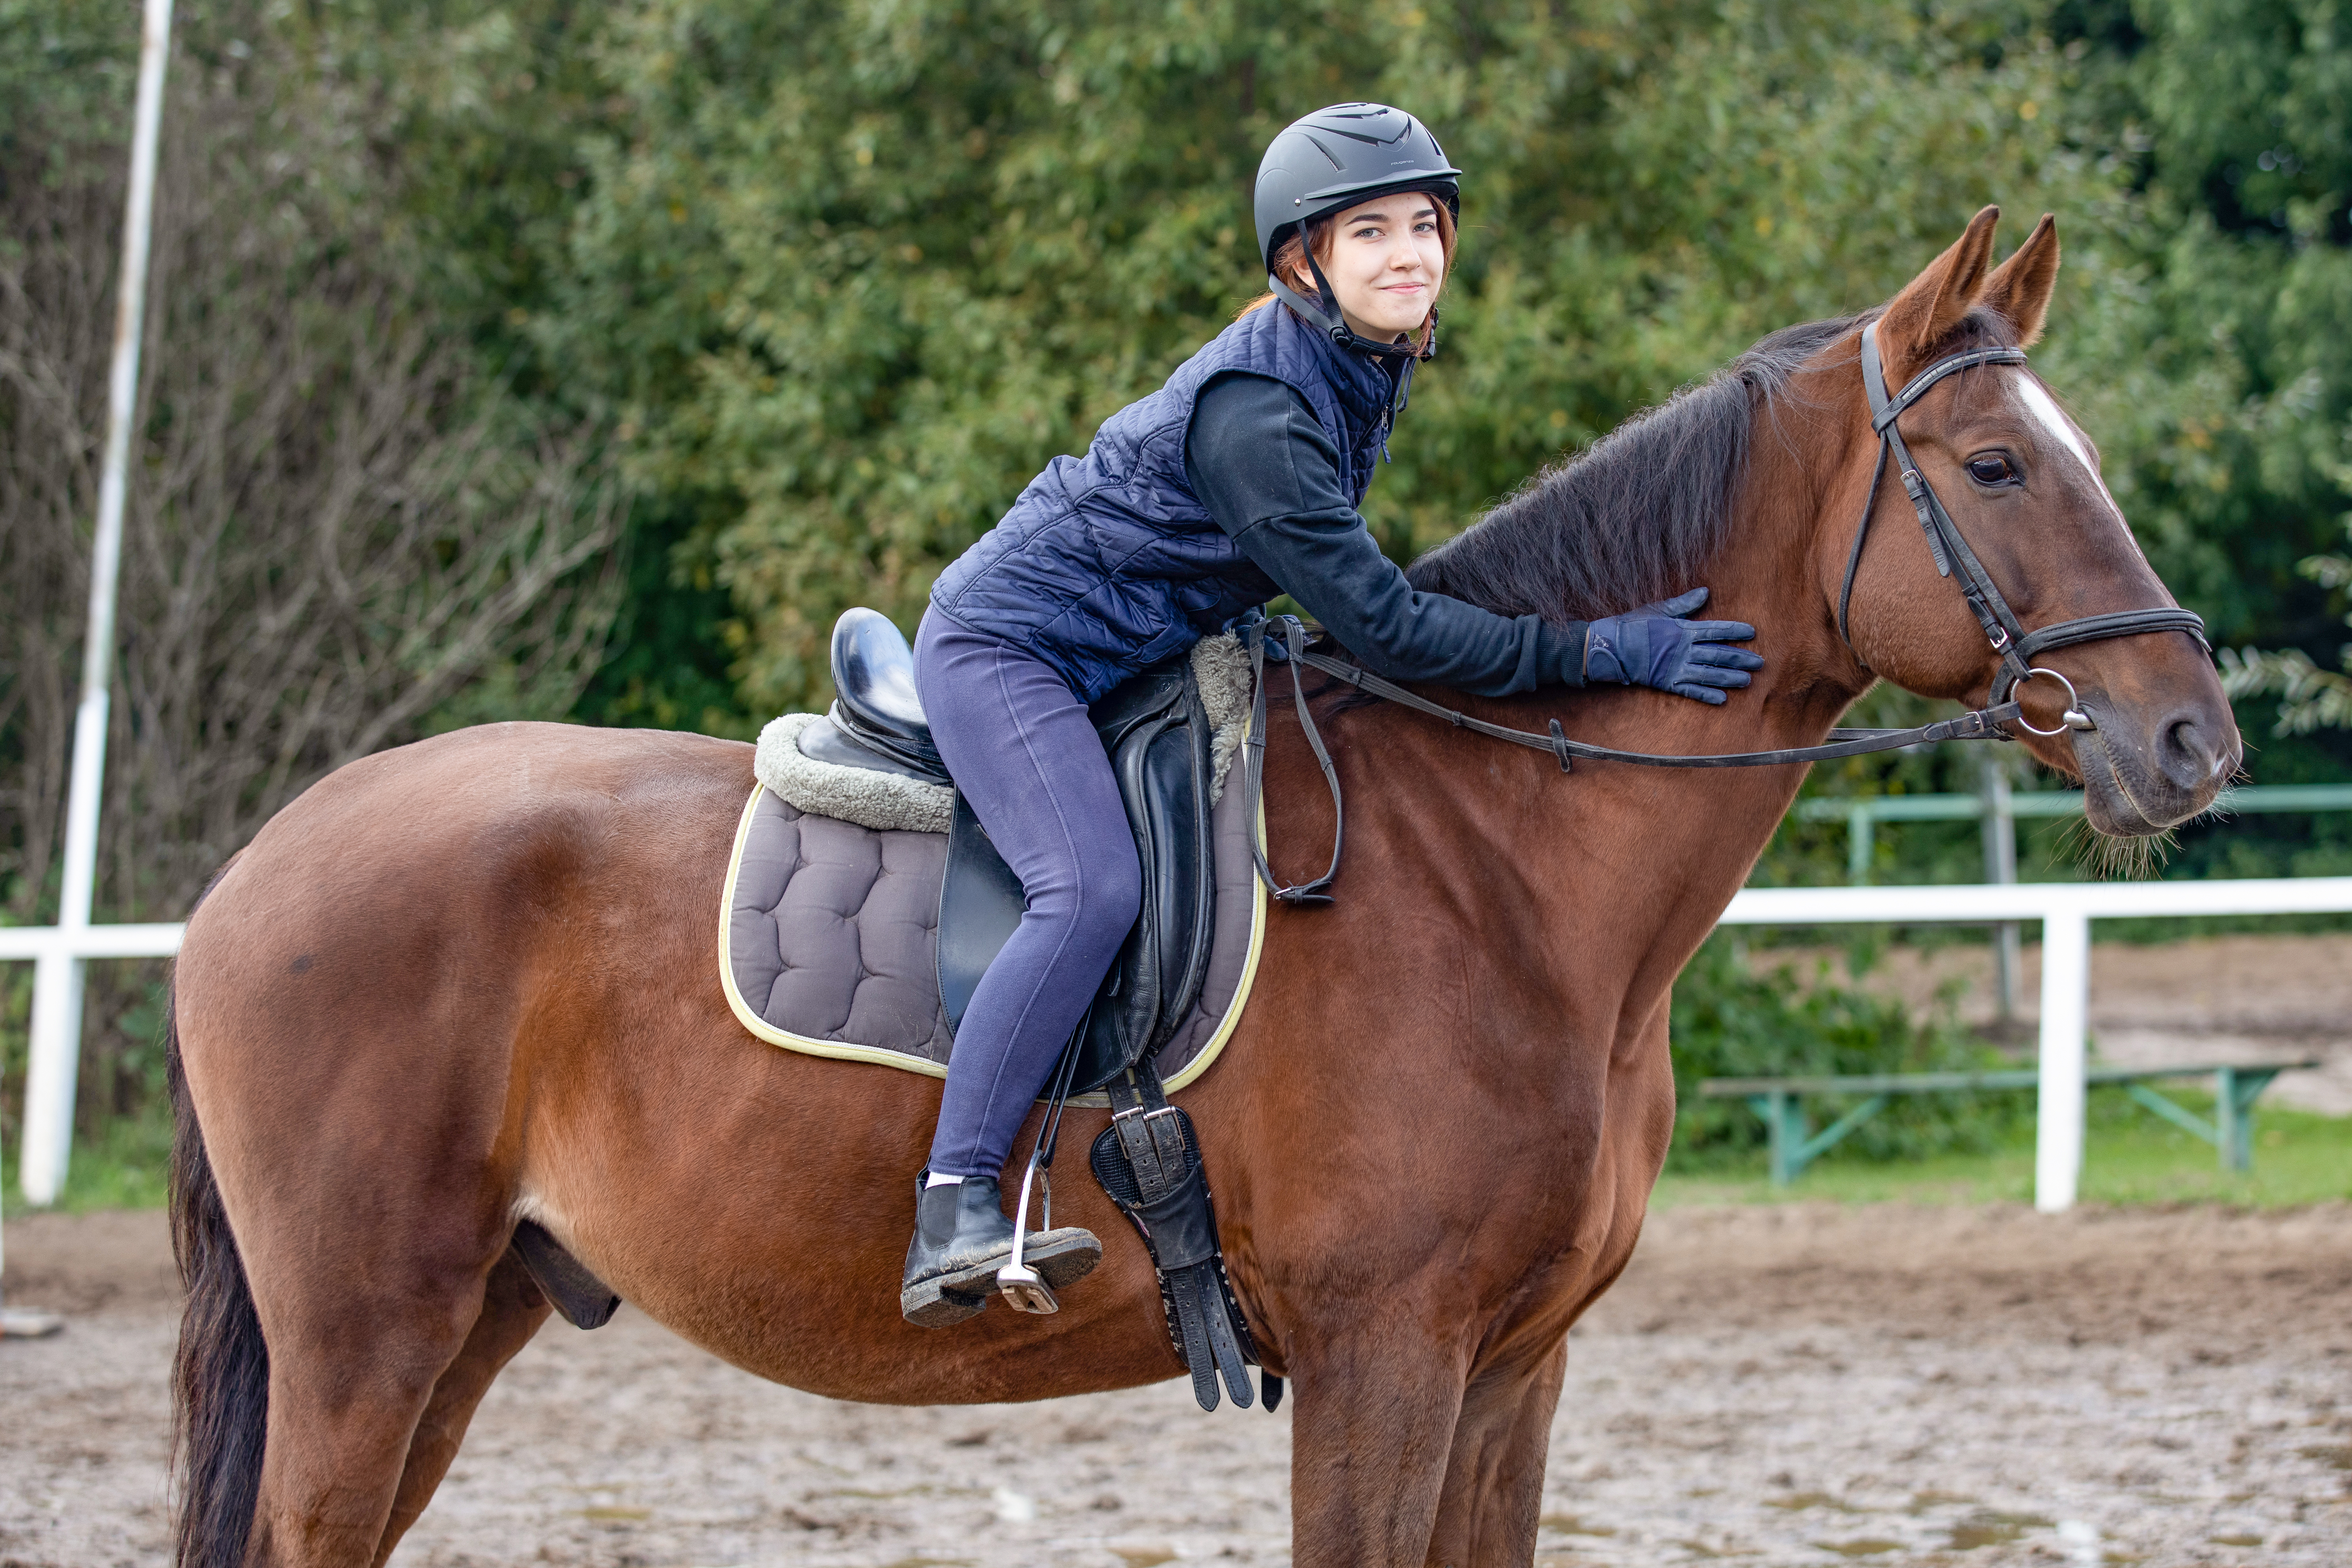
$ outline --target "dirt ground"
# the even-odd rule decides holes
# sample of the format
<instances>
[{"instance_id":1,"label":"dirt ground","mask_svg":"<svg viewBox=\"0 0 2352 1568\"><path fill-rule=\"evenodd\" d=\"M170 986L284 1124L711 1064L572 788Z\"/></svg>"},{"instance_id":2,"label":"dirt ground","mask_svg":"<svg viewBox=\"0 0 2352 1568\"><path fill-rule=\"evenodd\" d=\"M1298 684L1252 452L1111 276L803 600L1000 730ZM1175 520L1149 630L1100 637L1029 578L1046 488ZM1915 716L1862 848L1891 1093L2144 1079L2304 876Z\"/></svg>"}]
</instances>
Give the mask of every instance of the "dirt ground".
<instances>
[{"instance_id":1,"label":"dirt ground","mask_svg":"<svg viewBox=\"0 0 2352 1568\"><path fill-rule=\"evenodd\" d=\"M2222 937L2155 944L2096 943L2093 953L2089 1025L2094 1048L2104 1060L2127 1066L2318 1058L2319 1069L2284 1073L2266 1092L2265 1103L2284 1103L2336 1115L2352 1114L2352 935ZM1893 947L1859 981L1864 988L1902 996L1917 1007L1949 1002L1963 1020L1981 1026L1994 1018L1996 996L1990 945L1974 943L1927 949ZM1751 954L1751 965L1793 964L1801 974L1826 962L1840 981L1851 980L1838 950L1761 949ZM2038 1015L2039 947L2029 941L2024 949L2018 1019L2025 1041Z\"/></svg>"},{"instance_id":2,"label":"dirt ground","mask_svg":"<svg viewBox=\"0 0 2352 1568\"><path fill-rule=\"evenodd\" d=\"M1732 1557L1765 1564L2342 1564L2352 1555L2352 1206L2243 1215L2212 1209L2078 1213L1821 1206L1681 1209L1656 1215L1627 1277L1578 1331L1553 1436L1539 1564L1634 1567ZM1287 1563L1287 1411L1198 1413L1182 1385L1025 1406L914 1410L844 1405L762 1384L712 1360L627 1309L604 1331L545 1330L493 1389L436 1503L394 1560L402 1568L503 1564L1083 1565L1117 1568L1208 1558L1254 1565ZM174 1294L160 1215L27 1218L6 1233L9 1300L75 1314L55 1340L0 1342L0 1568L97 1568L164 1562L165 1376L176 1324Z\"/></svg>"}]
</instances>

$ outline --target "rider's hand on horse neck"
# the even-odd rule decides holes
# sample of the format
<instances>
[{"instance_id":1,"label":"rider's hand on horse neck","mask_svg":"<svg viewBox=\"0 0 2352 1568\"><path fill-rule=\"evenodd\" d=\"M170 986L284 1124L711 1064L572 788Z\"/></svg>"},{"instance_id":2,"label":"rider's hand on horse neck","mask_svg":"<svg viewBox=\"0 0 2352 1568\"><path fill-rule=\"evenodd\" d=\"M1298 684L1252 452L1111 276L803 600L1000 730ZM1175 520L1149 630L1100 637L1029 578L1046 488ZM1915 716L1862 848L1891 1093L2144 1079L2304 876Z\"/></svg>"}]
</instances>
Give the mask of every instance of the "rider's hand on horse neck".
<instances>
[{"instance_id":1,"label":"rider's hand on horse neck","mask_svg":"<svg viewBox=\"0 0 2352 1568\"><path fill-rule=\"evenodd\" d=\"M1752 671L1762 668L1764 660L1754 652L1725 645L1754 638L1755 627L1737 621L1692 621L1685 618L1706 602L1709 591L1703 586L1622 616L1592 621L1585 650L1584 670L1587 680L1643 685L1718 706L1727 700L1727 689L1748 687Z\"/></svg>"}]
</instances>

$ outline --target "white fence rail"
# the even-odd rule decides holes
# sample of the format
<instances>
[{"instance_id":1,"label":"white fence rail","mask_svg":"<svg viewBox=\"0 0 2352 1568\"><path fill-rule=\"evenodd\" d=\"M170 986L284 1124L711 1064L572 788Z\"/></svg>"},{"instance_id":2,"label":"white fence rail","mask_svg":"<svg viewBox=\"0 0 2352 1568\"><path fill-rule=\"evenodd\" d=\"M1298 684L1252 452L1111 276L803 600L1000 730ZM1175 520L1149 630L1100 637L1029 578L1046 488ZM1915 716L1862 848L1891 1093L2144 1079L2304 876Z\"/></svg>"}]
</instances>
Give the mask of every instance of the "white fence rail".
<instances>
[{"instance_id":1,"label":"white fence rail","mask_svg":"<svg viewBox=\"0 0 2352 1568\"><path fill-rule=\"evenodd\" d=\"M2046 1213L2064 1210L2074 1203L2082 1163L2090 922L2093 919L2352 912L2352 877L2121 883L2069 883L1745 889L1735 897L1721 923L1742 925L2040 922L2042 930L2035 1205ZM37 961L31 1069L27 1089L22 1189L29 1203L51 1205L63 1188L69 1150L78 1046L65 1024L77 1020L84 960L172 954L177 952L183 927L173 924L0 929L0 960Z\"/></svg>"},{"instance_id":2,"label":"white fence rail","mask_svg":"<svg viewBox=\"0 0 2352 1568\"><path fill-rule=\"evenodd\" d=\"M173 955L178 952L184 929L179 923L69 925L42 928L0 928L0 961L33 961L36 966L19 1185L28 1202L42 1207L55 1203L61 1193L68 1171L79 1069L79 1048L86 960Z\"/></svg>"},{"instance_id":3,"label":"white fence rail","mask_svg":"<svg viewBox=\"0 0 2352 1568\"><path fill-rule=\"evenodd\" d=\"M2083 1155L2085 1047L2089 968L2089 921L2100 918L2352 912L2352 877L2180 881L1745 889L1735 897L1721 923L1756 925L1861 923L1981 923L2035 921L2042 925L2035 1203L2043 1213L2063 1211L2075 1202Z\"/></svg>"}]
</instances>

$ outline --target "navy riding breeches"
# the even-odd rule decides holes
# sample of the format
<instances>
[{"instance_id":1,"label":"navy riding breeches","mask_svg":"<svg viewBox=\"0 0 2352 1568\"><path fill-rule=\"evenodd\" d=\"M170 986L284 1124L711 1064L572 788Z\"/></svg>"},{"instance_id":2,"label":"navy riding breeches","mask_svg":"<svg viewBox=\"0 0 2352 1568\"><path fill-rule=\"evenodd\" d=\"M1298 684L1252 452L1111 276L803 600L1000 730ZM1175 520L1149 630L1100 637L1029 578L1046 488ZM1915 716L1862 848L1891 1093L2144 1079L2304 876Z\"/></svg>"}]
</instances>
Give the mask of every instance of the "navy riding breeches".
<instances>
[{"instance_id":1,"label":"navy riding breeches","mask_svg":"<svg viewBox=\"0 0 2352 1568\"><path fill-rule=\"evenodd\" d=\"M916 681L934 741L958 787L1025 892L1023 919L980 981L958 1029L929 1169L939 1175L996 1176L1010 1156L1013 1140L1138 916L1141 879L1135 845L1111 766L1084 703L1049 665L993 637L970 631L934 606L920 623L914 651Z\"/></svg>"}]
</instances>

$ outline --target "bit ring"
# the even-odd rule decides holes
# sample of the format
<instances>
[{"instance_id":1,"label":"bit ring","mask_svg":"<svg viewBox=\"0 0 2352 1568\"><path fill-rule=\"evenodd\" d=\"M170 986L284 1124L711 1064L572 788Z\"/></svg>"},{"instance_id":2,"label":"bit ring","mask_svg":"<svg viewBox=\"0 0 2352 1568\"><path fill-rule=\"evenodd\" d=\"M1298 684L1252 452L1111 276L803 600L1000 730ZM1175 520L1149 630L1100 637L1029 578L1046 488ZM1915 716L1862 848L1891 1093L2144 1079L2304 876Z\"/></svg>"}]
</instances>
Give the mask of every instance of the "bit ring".
<instances>
[{"instance_id":1,"label":"bit ring","mask_svg":"<svg viewBox=\"0 0 2352 1568\"><path fill-rule=\"evenodd\" d=\"M2070 679L2056 669L2042 667L2031 667L2012 685L2010 695L2013 700L2020 688L2033 678L2045 677L2058 681L2065 690L2065 700L2059 725L2046 730L2031 724L2021 710L2018 722L2028 733L2047 738L2071 731L2094 731L2096 727L2087 714L2081 710L2079 697Z\"/></svg>"}]
</instances>

